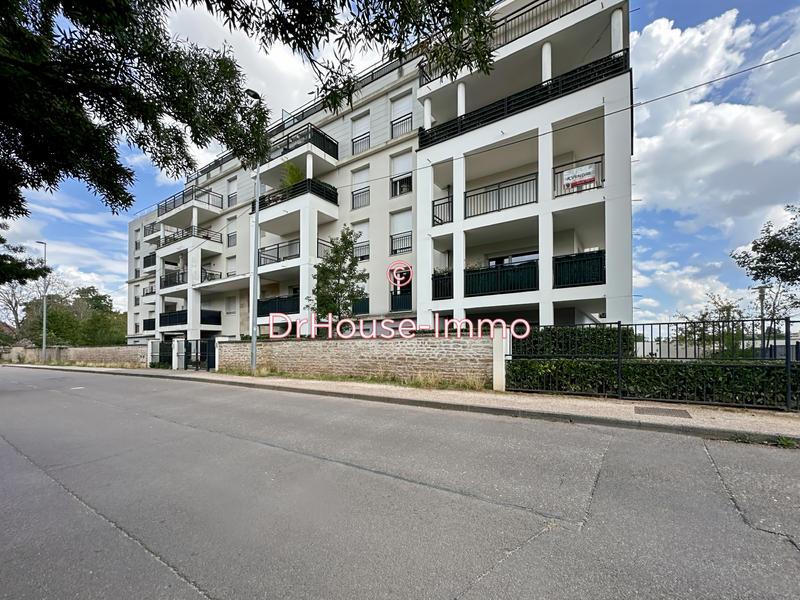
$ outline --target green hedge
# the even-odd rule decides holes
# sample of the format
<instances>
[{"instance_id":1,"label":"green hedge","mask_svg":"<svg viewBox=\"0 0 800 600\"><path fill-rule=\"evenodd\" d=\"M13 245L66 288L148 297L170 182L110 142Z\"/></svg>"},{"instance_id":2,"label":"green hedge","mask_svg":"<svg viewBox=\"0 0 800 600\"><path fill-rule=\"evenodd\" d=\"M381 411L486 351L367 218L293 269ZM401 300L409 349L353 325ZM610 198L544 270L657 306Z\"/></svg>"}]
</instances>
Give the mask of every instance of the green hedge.
<instances>
[{"instance_id":1,"label":"green hedge","mask_svg":"<svg viewBox=\"0 0 800 600\"><path fill-rule=\"evenodd\" d=\"M786 380L785 363L781 361L734 361L724 364L706 361L671 361L642 359L622 361L622 398L652 399L782 408L786 407ZM618 393L618 363L612 359L516 359L506 363L506 389L513 390L575 393L617 397ZM800 365L792 369L793 408L800 407Z\"/></svg>"},{"instance_id":2,"label":"green hedge","mask_svg":"<svg viewBox=\"0 0 800 600\"><path fill-rule=\"evenodd\" d=\"M617 357L620 343L620 336L617 325L592 325L590 326L551 326L539 328L535 326L531 327L530 335L523 339L512 339L512 356L590 356L597 357L610 356ZM633 328L623 327L621 334L621 349L623 357L636 357L635 334ZM524 333L524 328L515 328L520 333Z\"/></svg>"}]
</instances>

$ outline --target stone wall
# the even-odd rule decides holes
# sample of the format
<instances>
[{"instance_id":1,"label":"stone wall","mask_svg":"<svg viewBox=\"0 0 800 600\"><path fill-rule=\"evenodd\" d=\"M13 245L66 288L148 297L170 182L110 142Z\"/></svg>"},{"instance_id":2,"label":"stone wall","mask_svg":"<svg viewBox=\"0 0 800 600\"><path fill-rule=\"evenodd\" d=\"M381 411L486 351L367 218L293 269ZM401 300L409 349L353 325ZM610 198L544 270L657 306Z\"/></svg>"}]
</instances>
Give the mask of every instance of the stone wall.
<instances>
[{"instance_id":1,"label":"stone wall","mask_svg":"<svg viewBox=\"0 0 800 600\"><path fill-rule=\"evenodd\" d=\"M481 339L437 339L431 336L421 336L414 339L365 340L290 339L258 342L257 363L259 367L272 368L283 372L300 375L380 376L401 379L410 379L419 376L432 376L441 380L459 383L483 381L491 387L493 370L493 341L488 337ZM219 342L219 368L250 370L251 342Z\"/></svg>"},{"instance_id":2,"label":"stone wall","mask_svg":"<svg viewBox=\"0 0 800 600\"><path fill-rule=\"evenodd\" d=\"M122 345L114 346L47 347L47 363L66 363L79 362L97 364L137 364L141 367L146 367L148 363L148 345ZM16 363L34 363L41 362L41 347L14 347L3 350L1 359Z\"/></svg>"}]
</instances>

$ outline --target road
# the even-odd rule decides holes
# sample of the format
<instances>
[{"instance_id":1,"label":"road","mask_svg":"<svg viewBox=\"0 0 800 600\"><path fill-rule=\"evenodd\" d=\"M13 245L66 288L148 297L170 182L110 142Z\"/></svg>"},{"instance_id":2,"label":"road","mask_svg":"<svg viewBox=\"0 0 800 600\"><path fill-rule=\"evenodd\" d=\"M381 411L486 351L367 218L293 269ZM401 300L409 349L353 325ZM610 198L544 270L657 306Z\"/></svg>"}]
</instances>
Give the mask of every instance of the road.
<instances>
[{"instance_id":1,"label":"road","mask_svg":"<svg viewBox=\"0 0 800 600\"><path fill-rule=\"evenodd\" d=\"M793 598L800 582L800 451L628 430L470 414L207 384L83 373L36 370L4 366L0 378L0 598L351 599L397 598L476 599L671 598Z\"/></svg>"}]
</instances>

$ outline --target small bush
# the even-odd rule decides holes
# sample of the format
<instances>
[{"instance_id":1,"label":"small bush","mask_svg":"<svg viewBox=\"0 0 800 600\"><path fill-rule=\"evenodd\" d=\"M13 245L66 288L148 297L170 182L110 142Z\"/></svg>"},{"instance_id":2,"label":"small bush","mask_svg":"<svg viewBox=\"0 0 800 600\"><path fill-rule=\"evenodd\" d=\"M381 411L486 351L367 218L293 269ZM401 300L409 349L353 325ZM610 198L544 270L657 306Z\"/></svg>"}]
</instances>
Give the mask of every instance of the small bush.
<instances>
[{"instance_id":1,"label":"small bush","mask_svg":"<svg viewBox=\"0 0 800 600\"><path fill-rule=\"evenodd\" d=\"M172 369L172 364L170 363L158 362L149 362L149 367L153 369Z\"/></svg>"}]
</instances>

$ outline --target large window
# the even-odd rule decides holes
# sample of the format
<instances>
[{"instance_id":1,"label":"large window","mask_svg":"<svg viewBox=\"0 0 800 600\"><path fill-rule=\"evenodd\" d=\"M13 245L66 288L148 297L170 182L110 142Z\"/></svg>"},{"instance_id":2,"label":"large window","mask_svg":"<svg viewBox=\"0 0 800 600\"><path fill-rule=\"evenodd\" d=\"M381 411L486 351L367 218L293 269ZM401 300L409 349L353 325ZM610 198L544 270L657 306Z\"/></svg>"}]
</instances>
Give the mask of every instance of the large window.
<instances>
[{"instance_id":1,"label":"large window","mask_svg":"<svg viewBox=\"0 0 800 600\"><path fill-rule=\"evenodd\" d=\"M411 210L401 212L397 213L391 215L390 255L394 255L412 252L412 214Z\"/></svg>"},{"instance_id":2,"label":"large window","mask_svg":"<svg viewBox=\"0 0 800 600\"><path fill-rule=\"evenodd\" d=\"M237 242L237 218L232 218L227 221L227 246L229 247L236 246Z\"/></svg>"},{"instance_id":3,"label":"large window","mask_svg":"<svg viewBox=\"0 0 800 600\"><path fill-rule=\"evenodd\" d=\"M353 224L353 229L361 235L354 246L353 251L354 255L361 261L369 260L370 254L370 234L369 221L365 221L357 224Z\"/></svg>"},{"instance_id":4,"label":"large window","mask_svg":"<svg viewBox=\"0 0 800 600\"><path fill-rule=\"evenodd\" d=\"M363 169L353 172L352 205L353 210L370 205L370 169L368 167Z\"/></svg>"},{"instance_id":5,"label":"large window","mask_svg":"<svg viewBox=\"0 0 800 600\"><path fill-rule=\"evenodd\" d=\"M391 196L394 197L412 192L412 154L410 151L392 158Z\"/></svg>"},{"instance_id":6,"label":"large window","mask_svg":"<svg viewBox=\"0 0 800 600\"><path fill-rule=\"evenodd\" d=\"M365 151L370 148L370 115L368 114L352 120L352 154L357 154Z\"/></svg>"},{"instance_id":7,"label":"large window","mask_svg":"<svg viewBox=\"0 0 800 600\"><path fill-rule=\"evenodd\" d=\"M391 101L391 138L395 138L410 132L412 129L412 94L406 94L406 95Z\"/></svg>"}]
</instances>

